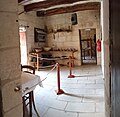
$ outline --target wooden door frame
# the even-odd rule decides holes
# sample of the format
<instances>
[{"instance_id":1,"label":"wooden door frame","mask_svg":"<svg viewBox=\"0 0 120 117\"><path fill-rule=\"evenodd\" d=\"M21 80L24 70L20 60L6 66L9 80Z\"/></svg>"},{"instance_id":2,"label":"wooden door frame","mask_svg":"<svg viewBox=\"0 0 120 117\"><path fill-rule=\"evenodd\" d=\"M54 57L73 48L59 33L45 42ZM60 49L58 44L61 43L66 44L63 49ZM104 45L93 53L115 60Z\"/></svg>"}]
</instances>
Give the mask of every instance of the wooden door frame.
<instances>
[{"instance_id":1,"label":"wooden door frame","mask_svg":"<svg viewBox=\"0 0 120 117\"><path fill-rule=\"evenodd\" d=\"M81 29L79 29L79 40L80 46L81 58L81 65L83 65L82 53L82 49L81 36Z\"/></svg>"},{"instance_id":2,"label":"wooden door frame","mask_svg":"<svg viewBox=\"0 0 120 117\"><path fill-rule=\"evenodd\" d=\"M82 49L81 36L81 30L83 29L79 29L79 40L80 42L79 41L80 45L81 59L81 65L85 64L83 62L82 53L83 55ZM96 54L95 62L96 60L95 64L97 64L97 52L95 48L95 56ZM94 29L95 29L95 33L96 32L96 28L91 28ZM95 47L96 49L96 46Z\"/></svg>"},{"instance_id":3,"label":"wooden door frame","mask_svg":"<svg viewBox=\"0 0 120 117\"><path fill-rule=\"evenodd\" d=\"M1 84L1 79L0 82L0 117L3 117L3 108L2 97Z\"/></svg>"},{"instance_id":4,"label":"wooden door frame","mask_svg":"<svg viewBox=\"0 0 120 117\"><path fill-rule=\"evenodd\" d=\"M25 66L28 62L27 49L27 32L26 31L22 31L22 32L19 32L20 38L20 49L21 57L21 62L23 62L24 61L23 65L24 64ZM23 41L21 37L21 35L23 32L25 39L24 41ZM22 52L23 53L25 54L25 58L23 60L22 56ZM25 49L24 51L22 50L23 46ZM21 45L21 44L25 44L23 45L25 46ZM22 64L23 63L21 63L21 64ZM24 42L24 43L23 43L23 42Z\"/></svg>"},{"instance_id":5,"label":"wooden door frame","mask_svg":"<svg viewBox=\"0 0 120 117\"><path fill-rule=\"evenodd\" d=\"M111 117L120 117L120 109L119 111L120 107L120 58L119 60L120 56L120 38L119 40L120 36L120 23L119 25L120 17L120 12L119 14L120 7L119 0L109 0L109 5L110 3L109 7L110 15L109 13L110 17L110 40L111 44L110 48L111 56L110 55L111 61L111 65L110 63L111 69L111 85L110 83L111 90L110 94L111 98Z\"/></svg>"}]
</instances>

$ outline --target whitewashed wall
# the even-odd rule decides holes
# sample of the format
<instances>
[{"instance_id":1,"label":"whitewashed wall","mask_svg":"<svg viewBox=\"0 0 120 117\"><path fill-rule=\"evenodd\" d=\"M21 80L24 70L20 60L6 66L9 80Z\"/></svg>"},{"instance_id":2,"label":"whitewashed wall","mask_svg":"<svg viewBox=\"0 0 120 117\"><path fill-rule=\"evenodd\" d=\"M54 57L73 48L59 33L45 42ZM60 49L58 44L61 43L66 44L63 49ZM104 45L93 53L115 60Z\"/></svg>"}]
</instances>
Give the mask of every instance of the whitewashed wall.
<instances>
[{"instance_id":1,"label":"whitewashed wall","mask_svg":"<svg viewBox=\"0 0 120 117\"><path fill-rule=\"evenodd\" d=\"M28 13L23 13L19 15L19 26L23 25L24 26L29 26L26 31L27 41L27 53L29 53L32 49L36 47L40 47L45 45L45 43L39 43L39 44L34 42L34 27L44 29L44 22L43 18L40 18L36 16L36 12L33 11ZM19 7L19 12L20 14L23 10L24 12L23 6L19 5L18 9Z\"/></svg>"},{"instance_id":2,"label":"whitewashed wall","mask_svg":"<svg viewBox=\"0 0 120 117\"><path fill-rule=\"evenodd\" d=\"M79 33L79 29L92 28L96 28L96 38L99 39L100 37L100 15L99 11L89 10L85 11L80 11L75 13L77 13L77 17L78 23L77 25L73 25L71 26L71 15L73 13L60 14L46 17L45 20L46 25L49 30L50 28L55 29L53 30L60 28L60 27L65 28L69 26L70 26L72 27L72 32L60 32L55 34L55 37L53 33L48 34L47 42L48 46L56 46L58 48L74 48L78 49L78 51L75 55L75 59L76 57L77 59L75 62L76 65L81 65L80 46ZM101 63L101 52L97 53L97 64L100 65Z\"/></svg>"},{"instance_id":3,"label":"whitewashed wall","mask_svg":"<svg viewBox=\"0 0 120 117\"><path fill-rule=\"evenodd\" d=\"M23 13L19 15L19 26L22 26L20 25L24 26L28 26L28 28L26 28L26 38L27 38L26 42L27 46L26 44L27 48L27 59L28 57L27 61L28 59L27 63L30 64L29 62L30 60L29 52L31 52L34 48L41 47L42 47L46 44L42 42L36 43L34 40L34 28L39 28L44 29L44 22L43 18L40 18L36 16L36 12L32 11L28 13ZM23 6L19 5L18 9L19 7L19 12L17 13L20 13L24 11Z\"/></svg>"}]
</instances>

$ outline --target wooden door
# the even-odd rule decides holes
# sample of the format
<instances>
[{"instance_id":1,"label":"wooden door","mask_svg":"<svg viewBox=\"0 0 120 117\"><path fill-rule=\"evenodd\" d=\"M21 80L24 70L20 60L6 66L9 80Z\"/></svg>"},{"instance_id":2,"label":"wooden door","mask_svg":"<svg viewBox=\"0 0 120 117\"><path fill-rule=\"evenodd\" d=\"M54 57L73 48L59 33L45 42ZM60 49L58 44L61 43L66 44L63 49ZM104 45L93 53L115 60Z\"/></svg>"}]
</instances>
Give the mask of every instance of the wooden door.
<instances>
[{"instance_id":1,"label":"wooden door","mask_svg":"<svg viewBox=\"0 0 120 117\"><path fill-rule=\"evenodd\" d=\"M111 117L120 117L120 1L118 0L110 0L109 5L110 3L110 37L112 44L111 49L110 47L111 51L111 107L112 105L111 113Z\"/></svg>"},{"instance_id":2,"label":"wooden door","mask_svg":"<svg viewBox=\"0 0 120 117\"><path fill-rule=\"evenodd\" d=\"M21 32L19 33L20 35L20 43L21 57L21 63L22 65L26 65L27 63L27 51L26 38L26 31Z\"/></svg>"}]
</instances>

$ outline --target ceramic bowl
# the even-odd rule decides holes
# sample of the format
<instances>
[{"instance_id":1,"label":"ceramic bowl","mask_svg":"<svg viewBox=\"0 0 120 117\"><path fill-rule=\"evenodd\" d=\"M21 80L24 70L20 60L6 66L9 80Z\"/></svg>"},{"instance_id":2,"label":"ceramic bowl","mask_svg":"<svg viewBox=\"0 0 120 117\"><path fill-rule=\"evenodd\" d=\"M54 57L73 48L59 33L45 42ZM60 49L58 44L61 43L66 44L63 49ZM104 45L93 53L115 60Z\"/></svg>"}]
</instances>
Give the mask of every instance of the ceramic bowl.
<instances>
[{"instance_id":1,"label":"ceramic bowl","mask_svg":"<svg viewBox=\"0 0 120 117\"><path fill-rule=\"evenodd\" d=\"M43 47L44 51L50 51L51 49L51 47L44 47L44 49Z\"/></svg>"}]
</instances>

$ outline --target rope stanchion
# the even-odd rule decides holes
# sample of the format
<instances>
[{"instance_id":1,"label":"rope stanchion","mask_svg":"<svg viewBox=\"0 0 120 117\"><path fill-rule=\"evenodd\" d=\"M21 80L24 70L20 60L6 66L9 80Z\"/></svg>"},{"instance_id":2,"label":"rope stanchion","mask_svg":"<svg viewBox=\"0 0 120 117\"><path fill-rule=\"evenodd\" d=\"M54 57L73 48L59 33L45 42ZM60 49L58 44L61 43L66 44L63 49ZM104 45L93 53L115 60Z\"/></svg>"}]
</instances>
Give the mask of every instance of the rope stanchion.
<instances>
[{"instance_id":1,"label":"rope stanchion","mask_svg":"<svg viewBox=\"0 0 120 117\"><path fill-rule=\"evenodd\" d=\"M56 90L55 91L57 95L63 94L65 92L61 89L60 88L60 67L59 63L56 63L57 76L58 89Z\"/></svg>"},{"instance_id":2,"label":"rope stanchion","mask_svg":"<svg viewBox=\"0 0 120 117\"><path fill-rule=\"evenodd\" d=\"M72 59L71 64L72 62L72 67L74 67L74 52L72 52Z\"/></svg>"},{"instance_id":3,"label":"rope stanchion","mask_svg":"<svg viewBox=\"0 0 120 117\"><path fill-rule=\"evenodd\" d=\"M60 88L60 67L59 63L56 63L52 69L48 72L45 78L36 84L31 87L27 87L23 90L22 91L23 93L27 91L28 90L29 90L38 85L40 85L40 83L47 79L47 77L56 67L57 75L57 83L58 87L57 85L58 89L56 90L55 91L57 95L62 94L65 92L61 89Z\"/></svg>"},{"instance_id":4,"label":"rope stanchion","mask_svg":"<svg viewBox=\"0 0 120 117\"><path fill-rule=\"evenodd\" d=\"M37 71L39 71L39 53L37 53Z\"/></svg>"},{"instance_id":5,"label":"rope stanchion","mask_svg":"<svg viewBox=\"0 0 120 117\"><path fill-rule=\"evenodd\" d=\"M74 78L76 76L72 75L72 66L73 66L72 62L72 58L73 57L69 56L69 67L70 73L68 77L69 78Z\"/></svg>"},{"instance_id":6,"label":"rope stanchion","mask_svg":"<svg viewBox=\"0 0 120 117\"><path fill-rule=\"evenodd\" d=\"M31 87L27 87L23 90L22 91L23 93L27 91L28 90L32 89L38 85L42 86L43 87L41 84L42 82L48 78L47 76L56 68L56 64L55 64L52 69L48 72L45 78L41 80L36 84Z\"/></svg>"}]
</instances>

